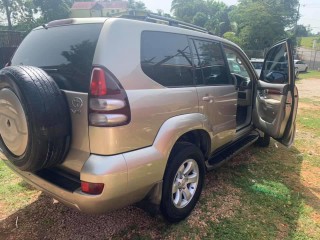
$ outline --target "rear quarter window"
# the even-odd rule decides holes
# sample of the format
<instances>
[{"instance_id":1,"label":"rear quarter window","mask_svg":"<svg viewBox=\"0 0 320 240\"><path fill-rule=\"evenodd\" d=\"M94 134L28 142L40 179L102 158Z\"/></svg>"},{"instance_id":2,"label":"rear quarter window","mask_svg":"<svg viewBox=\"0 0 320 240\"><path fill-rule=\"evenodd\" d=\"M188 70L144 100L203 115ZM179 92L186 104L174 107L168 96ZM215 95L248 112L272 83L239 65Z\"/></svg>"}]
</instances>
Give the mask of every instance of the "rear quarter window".
<instances>
[{"instance_id":1,"label":"rear quarter window","mask_svg":"<svg viewBox=\"0 0 320 240\"><path fill-rule=\"evenodd\" d=\"M93 24L70 25L33 30L25 39L18 48L11 61L12 65L27 65L39 67L43 69L52 76L61 89L80 92L88 92L90 83L92 64L96 46L103 23Z\"/></svg>"},{"instance_id":2,"label":"rear quarter window","mask_svg":"<svg viewBox=\"0 0 320 240\"><path fill-rule=\"evenodd\" d=\"M153 80L162 85L168 87L180 87L193 85L193 73L192 58L187 36L177 34L162 32L146 31L142 33L141 48L141 67L144 73Z\"/></svg>"}]
</instances>

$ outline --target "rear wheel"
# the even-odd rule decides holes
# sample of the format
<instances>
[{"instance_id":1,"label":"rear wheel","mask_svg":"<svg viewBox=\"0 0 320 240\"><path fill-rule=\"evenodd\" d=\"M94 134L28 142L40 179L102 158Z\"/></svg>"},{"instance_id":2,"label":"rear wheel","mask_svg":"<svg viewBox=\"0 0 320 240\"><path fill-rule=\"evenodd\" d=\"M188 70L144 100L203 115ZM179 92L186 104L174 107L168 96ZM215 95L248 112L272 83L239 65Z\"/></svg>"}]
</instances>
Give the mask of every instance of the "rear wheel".
<instances>
[{"instance_id":1,"label":"rear wheel","mask_svg":"<svg viewBox=\"0 0 320 240\"><path fill-rule=\"evenodd\" d=\"M308 71L308 67L306 67L305 70L306 73Z\"/></svg>"},{"instance_id":2,"label":"rear wheel","mask_svg":"<svg viewBox=\"0 0 320 240\"><path fill-rule=\"evenodd\" d=\"M177 222L182 220L188 216L194 208L198 200L202 190L204 179L205 171L204 158L202 153L199 148L192 144L188 143L178 143L174 148L171 154L165 173L163 181L163 188L161 204L161 209L162 213L167 220L171 222Z\"/></svg>"}]
</instances>

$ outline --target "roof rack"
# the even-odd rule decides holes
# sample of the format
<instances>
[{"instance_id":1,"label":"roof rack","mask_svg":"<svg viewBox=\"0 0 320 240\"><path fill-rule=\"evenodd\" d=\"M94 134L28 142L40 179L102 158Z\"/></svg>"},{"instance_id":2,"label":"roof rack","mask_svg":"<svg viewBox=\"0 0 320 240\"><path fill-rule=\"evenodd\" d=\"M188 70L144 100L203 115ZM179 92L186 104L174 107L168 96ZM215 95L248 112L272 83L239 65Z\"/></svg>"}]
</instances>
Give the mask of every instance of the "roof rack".
<instances>
[{"instance_id":1,"label":"roof rack","mask_svg":"<svg viewBox=\"0 0 320 240\"><path fill-rule=\"evenodd\" d=\"M117 14L112 15L119 18L124 18L138 20L150 22L164 24L168 24L166 25L192 30L210 34L210 32L205 28L200 27L196 25L188 23L168 17L166 17L156 14L143 11L130 10L128 11Z\"/></svg>"}]
</instances>

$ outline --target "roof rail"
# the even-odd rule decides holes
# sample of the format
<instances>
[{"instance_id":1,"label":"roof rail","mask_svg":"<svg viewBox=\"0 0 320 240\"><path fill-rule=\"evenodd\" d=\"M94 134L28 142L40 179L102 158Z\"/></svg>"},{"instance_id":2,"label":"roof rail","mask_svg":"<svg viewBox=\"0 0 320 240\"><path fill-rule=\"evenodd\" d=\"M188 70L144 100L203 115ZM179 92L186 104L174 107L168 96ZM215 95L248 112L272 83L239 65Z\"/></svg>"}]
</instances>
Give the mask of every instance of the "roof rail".
<instances>
[{"instance_id":1,"label":"roof rail","mask_svg":"<svg viewBox=\"0 0 320 240\"><path fill-rule=\"evenodd\" d=\"M203 28L193 24L188 23L168 17L166 17L156 14L143 11L129 10L130 11L120 13L120 15L114 14L113 16L120 18L124 18L138 20L156 23L166 24L170 26L178 27L182 28L201 32L206 33L211 33L205 28Z\"/></svg>"}]
</instances>

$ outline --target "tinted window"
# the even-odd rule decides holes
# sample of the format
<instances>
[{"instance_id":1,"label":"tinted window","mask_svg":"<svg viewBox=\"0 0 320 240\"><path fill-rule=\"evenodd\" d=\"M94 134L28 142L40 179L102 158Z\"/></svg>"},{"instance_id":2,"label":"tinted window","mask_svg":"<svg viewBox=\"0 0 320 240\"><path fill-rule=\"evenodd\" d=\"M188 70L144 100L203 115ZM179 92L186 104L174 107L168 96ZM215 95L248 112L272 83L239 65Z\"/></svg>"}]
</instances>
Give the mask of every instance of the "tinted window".
<instances>
[{"instance_id":1,"label":"tinted window","mask_svg":"<svg viewBox=\"0 0 320 240\"><path fill-rule=\"evenodd\" d=\"M202 71L204 84L209 85L213 85L230 84L229 76L226 63L225 62L223 53L219 43L211 42L210 41L194 40L194 43L198 54L198 58L194 62L196 70L201 69Z\"/></svg>"},{"instance_id":2,"label":"tinted window","mask_svg":"<svg viewBox=\"0 0 320 240\"><path fill-rule=\"evenodd\" d=\"M83 92L88 92L92 67L92 63L95 50L102 24L84 24L82 25L72 25L35 30L28 35L17 50L12 60L12 65L30 65L40 67L46 70L56 81L60 88L68 90Z\"/></svg>"},{"instance_id":3,"label":"tinted window","mask_svg":"<svg viewBox=\"0 0 320 240\"><path fill-rule=\"evenodd\" d=\"M155 81L164 86L172 87L175 86L188 86L193 85L193 71L191 55L187 37L182 35L160 32L142 32L141 50L141 67L145 74Z\"/></svg>"},{"instance_id":4,"label":"tinted window","mask_svg":"<svg viewBox=\"0 0 320 240\"><path fill-rule=\"evenodd\" d=\"M273 83L287 83L288 81L289 70L288 67L288 57L286 45L287 44L283 43L274 47L268 52L262 72L261 77L262 75L262 80Z\"/></svg>"}]
</instances>

